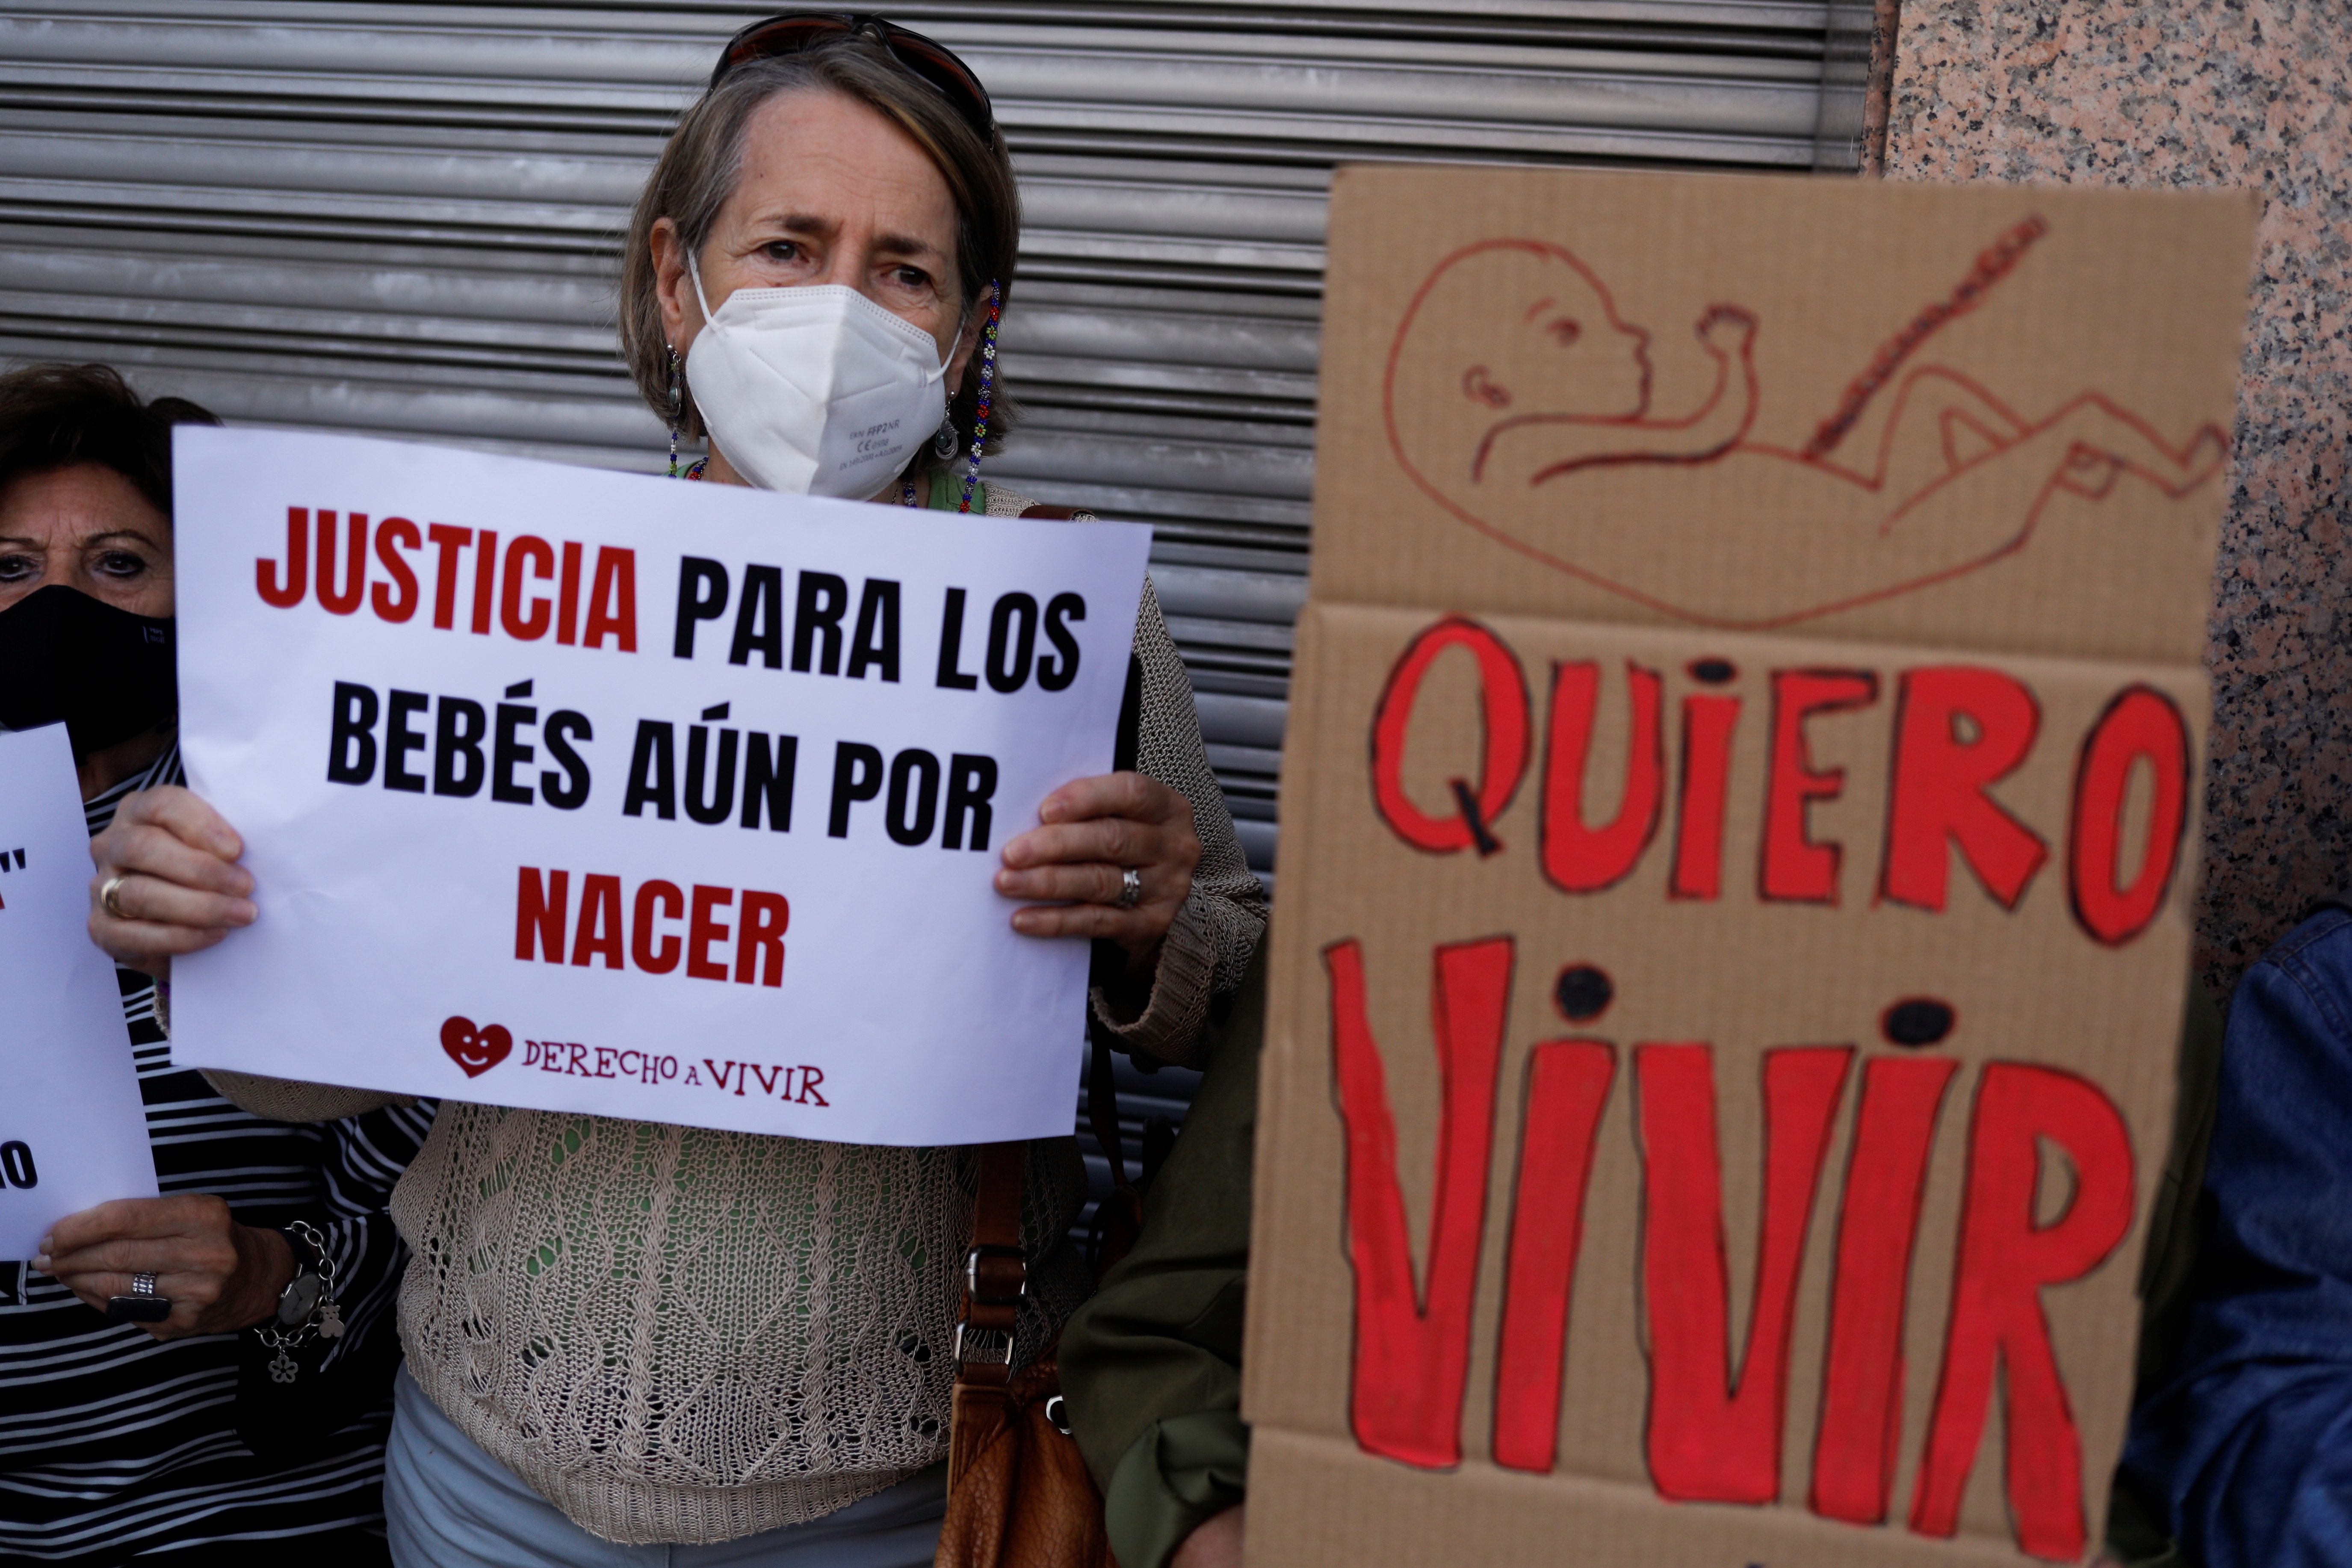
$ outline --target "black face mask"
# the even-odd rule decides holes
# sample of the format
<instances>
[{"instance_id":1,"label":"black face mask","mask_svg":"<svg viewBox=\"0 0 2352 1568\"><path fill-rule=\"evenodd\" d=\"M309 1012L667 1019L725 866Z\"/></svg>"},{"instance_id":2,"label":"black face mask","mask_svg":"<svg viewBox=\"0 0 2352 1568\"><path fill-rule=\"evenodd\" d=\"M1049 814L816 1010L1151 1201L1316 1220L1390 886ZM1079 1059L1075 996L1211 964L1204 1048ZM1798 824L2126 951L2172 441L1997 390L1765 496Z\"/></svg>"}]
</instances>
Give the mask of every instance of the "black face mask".
<instances>
[{"instance_id":1,"label":"black face mask","mask_svg":"<svg viewBox=\"0 0 2352 1568\"><path fill-rule=\"evenodd\" d=\"M95 752L149 731L172 717L176 708L174 642L171 619L134 616L69 587L54 584L33 593L0 614L0 730L26 730L63 721L78 763Z\"/></svg>"}]
</instances>

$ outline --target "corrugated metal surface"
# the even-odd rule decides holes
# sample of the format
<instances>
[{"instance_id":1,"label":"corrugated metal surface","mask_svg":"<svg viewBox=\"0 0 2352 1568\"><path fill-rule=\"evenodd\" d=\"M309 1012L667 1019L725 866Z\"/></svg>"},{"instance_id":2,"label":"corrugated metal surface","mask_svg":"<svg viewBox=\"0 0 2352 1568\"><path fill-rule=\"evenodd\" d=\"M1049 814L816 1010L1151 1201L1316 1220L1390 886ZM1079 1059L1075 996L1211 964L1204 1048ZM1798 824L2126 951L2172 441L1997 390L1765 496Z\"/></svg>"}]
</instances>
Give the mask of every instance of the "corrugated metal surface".
<instances>
[{"instance_id":1,"label":"corrugated metal surface","mask_svg":"<svg viewBox=\"0 0 2352 1568\"><path fill-rule=\"evenodd\" d=\"M1325 192L1335 162L1381 157L1759 169L1853 168L1862 80L1850 43L1868 0L1297 0L1269 7L1185 0L1118 5L1056 0L977 6L914 2L889 13L957 47L990 84L1017 155L1027 208L1022 278L1005 329L1004 373L1029 420L994 471L1034 494L1157 524L1154 579L1194 671L1203 726L1255 862L1268 872L1292 619L1304 594ZM59 0L0 7L0 357L100 357L237 420L411 436L640 469L657 468L665 434L635 396L614 351L610 277L627 208L668 124L707 72L717 41L768 5L293 4L267 0Z\"/></svg>"}]
</instances>

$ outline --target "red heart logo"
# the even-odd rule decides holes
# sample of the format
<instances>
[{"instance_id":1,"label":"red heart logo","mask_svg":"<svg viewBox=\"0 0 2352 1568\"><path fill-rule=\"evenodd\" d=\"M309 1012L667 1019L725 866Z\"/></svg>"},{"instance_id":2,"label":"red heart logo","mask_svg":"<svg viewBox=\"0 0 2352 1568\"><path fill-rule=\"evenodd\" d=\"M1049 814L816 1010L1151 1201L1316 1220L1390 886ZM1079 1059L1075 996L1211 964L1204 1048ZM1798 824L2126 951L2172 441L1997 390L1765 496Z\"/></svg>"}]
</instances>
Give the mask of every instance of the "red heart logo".
<instances>
[{"instance_id":1,"label":"red heart logo","mask_svg":"<svg viewBox=\"0 0 2352 1568\"><path fill-rule=\"evenodd\" d=\"M440 1040L445 1052L471 1078L478 1076L504 1059L511 1051L512 1035L504 1026L493 1024L478 1029L472 1021L461 1016L451 1016L440 1027Z\"/></svg>"}]
</instances>

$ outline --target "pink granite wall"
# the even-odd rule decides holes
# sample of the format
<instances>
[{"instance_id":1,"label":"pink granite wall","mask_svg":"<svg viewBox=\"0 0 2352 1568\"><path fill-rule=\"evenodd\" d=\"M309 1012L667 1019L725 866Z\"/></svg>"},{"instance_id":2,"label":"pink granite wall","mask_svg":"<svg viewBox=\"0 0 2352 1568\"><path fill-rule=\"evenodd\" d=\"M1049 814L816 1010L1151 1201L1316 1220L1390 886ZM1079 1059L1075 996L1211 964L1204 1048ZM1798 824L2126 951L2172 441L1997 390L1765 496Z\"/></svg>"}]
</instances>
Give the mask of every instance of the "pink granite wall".
<instances>
[{"instance_id":1,"label":"pink granite wall","mask_svg":"<svg viewBox=\"0 0 2352 1568\"><path fill-rule=\"evenodd\" d=\"M2346 476L2352 451L2352 3L2330 0L1902 0L1886 153L1889 178L2260 186L2266 195L2236 438L2234 488L2221 532L2207 658L2217 705L2210 759L2198 957L2210 980L2227 984L2318 895L2352 886L2352 497Z\"/></svg>"}]
</instances>

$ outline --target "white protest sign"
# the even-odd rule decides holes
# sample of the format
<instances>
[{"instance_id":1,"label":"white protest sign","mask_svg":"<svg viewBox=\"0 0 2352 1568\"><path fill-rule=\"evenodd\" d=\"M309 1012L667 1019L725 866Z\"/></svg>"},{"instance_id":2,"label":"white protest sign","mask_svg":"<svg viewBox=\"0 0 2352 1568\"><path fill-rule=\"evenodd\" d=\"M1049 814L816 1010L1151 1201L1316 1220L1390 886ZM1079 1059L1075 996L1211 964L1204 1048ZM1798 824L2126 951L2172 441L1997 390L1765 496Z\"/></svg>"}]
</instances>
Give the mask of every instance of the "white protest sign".
<instances>
[{"instance_id":1,"label":"white protest sign","mask_svg":"<svg viewBox=\"0 0 2352 1568\"><path fill-rule=\"evenodd\" d=\"M175 1058L187 1063L437 1097L867 1143L949 1144L1067 1132L1083 1038L1087 944L1017 937L992 881L1002 848L1055 786L1108 770L1150 535L1142 527L991 520L825 500L347 437L183 427L175 444L183 752L192 785L244 836L260 919L175 969Z\"/></svg>"},{"instance_id":2,"label":"white protest sign","mask_svg":"<svg viewBox=\"0 0 2352 1568\"><path fill-rule=\"evenodd\" d=\"M157 1189L143 1110L113 964L88 938L89 842L67 729L59 724L0 735L0 1258L31 1258L48 1226L66 1215L113 1199L156 1196Z\"/></svg>"}]
</instances>

